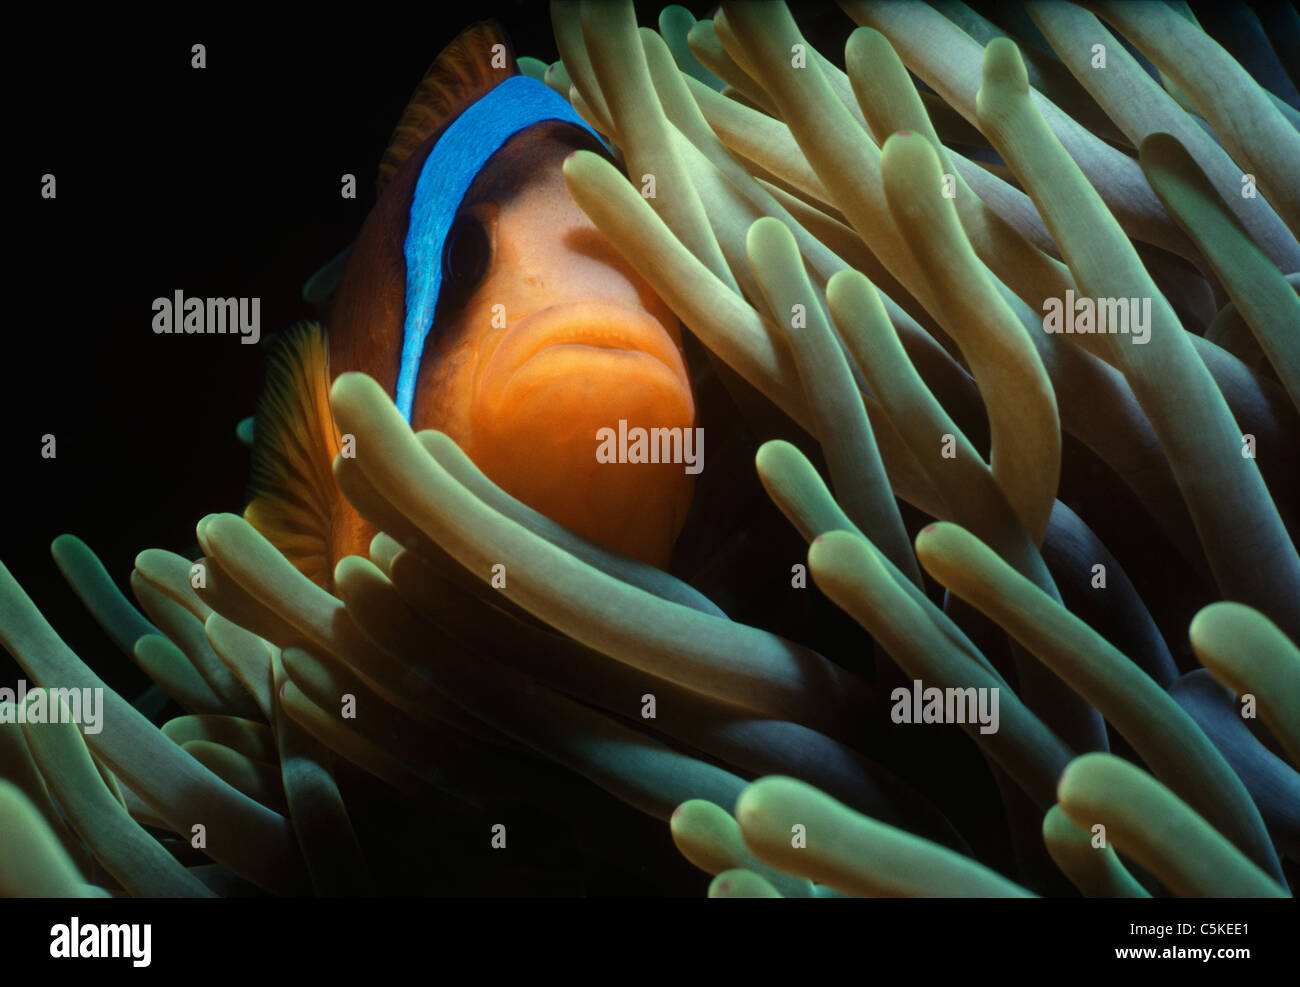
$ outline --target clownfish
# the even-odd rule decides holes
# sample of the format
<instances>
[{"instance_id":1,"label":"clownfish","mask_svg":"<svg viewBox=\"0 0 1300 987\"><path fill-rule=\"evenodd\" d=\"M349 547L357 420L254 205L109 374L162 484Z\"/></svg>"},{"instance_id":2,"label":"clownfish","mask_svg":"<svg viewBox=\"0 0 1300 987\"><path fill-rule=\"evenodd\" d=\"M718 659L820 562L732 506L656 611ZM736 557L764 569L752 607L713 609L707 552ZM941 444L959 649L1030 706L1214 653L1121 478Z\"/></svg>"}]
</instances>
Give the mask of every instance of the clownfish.
<instances>
[{"instance_id":1,"label":"clownfish","mask_svg":"<svg viewBox=\"0 0 1300 987\"><path fill-rule=\"evenodd\" d=\"M579 534L622 554L665 568L690 506L694 477L679 464L600 461L597 437L626 422L628 428L694 428L696 408L676 317L588 219L569 194L562 173L563 159L580 148L610 154L566 101L545 85L520 73L502 30L491 22L467 27L433 62L405 109L379 167L379 197L357 236L329 305L325 327L304 322L285 335L268 361L267 384L255 418L251 501L244 516L308 577L330 589L334 564L347 554L365 555L374 531L339 492L330 468L341 442L327 399L334 374L362 371L383 385L413 430L436 429L452 437L483 472L507 493Z\"/></svg>"}]
</instances>

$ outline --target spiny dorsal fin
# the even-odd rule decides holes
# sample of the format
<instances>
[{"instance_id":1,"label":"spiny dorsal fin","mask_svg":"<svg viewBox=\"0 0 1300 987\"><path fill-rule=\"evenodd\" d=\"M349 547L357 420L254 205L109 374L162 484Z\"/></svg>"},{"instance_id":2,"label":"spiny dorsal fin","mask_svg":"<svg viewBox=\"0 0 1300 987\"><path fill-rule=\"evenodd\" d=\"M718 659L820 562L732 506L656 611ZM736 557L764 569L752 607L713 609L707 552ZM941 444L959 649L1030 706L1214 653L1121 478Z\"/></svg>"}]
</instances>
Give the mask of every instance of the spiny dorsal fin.
<instances>
[{"instance_id":1,"label":"spiny dorsal fin","mask_svg":"<svg viewBox=\"0 0 1300 987\"><path fill-rule=\"evenodd\" d=\"M505 79L519 73L513 53L502 28L494 21L482 21L469 26L444 48L427 71L414 92L395 129L379 166L377 186L380 193L402 162L442 126ZM504 58L494 58L494 45L503 45L498 51Z\"/></svg>"},{"instance_id":2,"label":"spiny dorsal fin","mask_svg":"<svg viewBox=\"0 0 1300 987\"><path fill-rule=\"evenodd\" d=\"M364 523L340 493L331 467L342 443L328 402L329 362L326 332L315 323L298 323L280 338L268 359L267 381L255 420L251 488L253 498L243 516L312 581L331 590L334 564L365 541Z\"/></svg>"}]
</instances>

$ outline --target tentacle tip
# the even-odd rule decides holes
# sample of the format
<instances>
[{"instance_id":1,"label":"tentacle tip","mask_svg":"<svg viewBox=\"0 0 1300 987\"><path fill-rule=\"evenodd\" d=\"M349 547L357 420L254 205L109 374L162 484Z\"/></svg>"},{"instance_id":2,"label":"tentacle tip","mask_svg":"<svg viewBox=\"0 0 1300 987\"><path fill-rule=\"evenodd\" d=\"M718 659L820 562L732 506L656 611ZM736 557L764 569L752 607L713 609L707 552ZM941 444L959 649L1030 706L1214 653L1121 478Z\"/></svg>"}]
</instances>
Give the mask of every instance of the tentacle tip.
<instances>
[{"instance_id":1,"label":"tentacle tip","mask_svg":"<svg viewBox=\"0 0 1300 987\"><path fill-rule=\"evenodd\" d=\"M1028 74L1018 46L1007 37L995 38L986 46L983 61L983 73L984 81L996 85L1007 85L1016 93L1027 93L1029 88Z\"/></svg>"}]
</instances>

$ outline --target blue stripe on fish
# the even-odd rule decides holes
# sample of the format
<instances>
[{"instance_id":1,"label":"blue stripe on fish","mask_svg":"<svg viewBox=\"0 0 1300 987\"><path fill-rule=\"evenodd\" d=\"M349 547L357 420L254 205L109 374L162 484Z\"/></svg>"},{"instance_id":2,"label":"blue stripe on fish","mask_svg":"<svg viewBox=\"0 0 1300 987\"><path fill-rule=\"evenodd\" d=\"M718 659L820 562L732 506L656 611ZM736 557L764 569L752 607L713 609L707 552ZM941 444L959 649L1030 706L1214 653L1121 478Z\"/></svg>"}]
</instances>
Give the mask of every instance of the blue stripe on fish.
<instances>
[{"instance_id":1,"label":"blue stripe on fish","mask_svg":"<svg viewBox=\"0 0 1300 987\"><path fill-rule=\"evenodd\" d=\"M414 193L404 251L407 269L402 354L396 393L396 407L410 424L415 390L424 347L432 326L442 281L442 254L444 242L465 194L490 157L514 134L537 123L554 119L576 125L600 139L572 108L568 102L544 84L525 76L512 76L498 85L460 114L437 141L424 162Z\"/></svg>"}]
</instances>

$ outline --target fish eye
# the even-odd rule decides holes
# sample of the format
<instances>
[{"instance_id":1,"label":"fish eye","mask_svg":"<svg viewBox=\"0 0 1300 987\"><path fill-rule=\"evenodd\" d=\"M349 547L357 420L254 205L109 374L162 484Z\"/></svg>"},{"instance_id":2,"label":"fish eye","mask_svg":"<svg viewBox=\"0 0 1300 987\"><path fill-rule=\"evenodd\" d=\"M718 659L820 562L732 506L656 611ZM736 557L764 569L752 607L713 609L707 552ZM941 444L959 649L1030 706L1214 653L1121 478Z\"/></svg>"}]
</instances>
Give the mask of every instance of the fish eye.
<instances>
[{"instance_id":1,"label":"fish eye","mask_svg":"<svg viewBox=\"0 0 1300 987\"><path fill-rule=\"evenodd\" d=\"M443 283L441 295L451 304L463 302L483 278L487 270L491 249L488 233L479 217L471 213L461 213L453 223L444 242L442 261L443 269Z\"/></svg>"}]
</instances>

